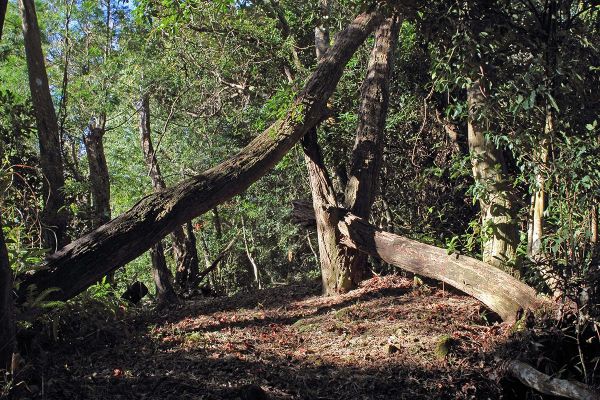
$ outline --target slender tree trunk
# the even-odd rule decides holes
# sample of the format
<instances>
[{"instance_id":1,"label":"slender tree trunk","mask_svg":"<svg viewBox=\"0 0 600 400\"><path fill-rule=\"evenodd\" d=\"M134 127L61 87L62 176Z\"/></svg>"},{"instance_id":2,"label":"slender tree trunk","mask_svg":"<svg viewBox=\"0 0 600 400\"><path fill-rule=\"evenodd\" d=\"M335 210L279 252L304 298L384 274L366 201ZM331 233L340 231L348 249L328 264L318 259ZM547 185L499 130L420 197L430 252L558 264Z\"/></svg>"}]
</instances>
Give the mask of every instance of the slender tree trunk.
<instances>
[{"instance_id":1,"label":"slender tree trunk","mask_svg":"<svg viewBox=\"0 0 600 400\"><path fill-rule=\"evenodd\" d=\"M15 347L15 318L13 304L13 277L12 270L10 266L8 254L2 228L2 220L0 215L0 370L11 371L11 365L12 357Z\"/></svg>"},{"instance_id":2,"label":"slender tree trunk","mask_svg":"<svg viewBox=\"0 0 600 400\"><path fill-rule=\"evenodd\" d=\"M591 223L590 231L591 229L591 235L590 239L592 246L592 250L596 252L598 245L598 205L593 205L591 211L591 220L590 225Z\"/></svg>"},{"instance_id":3,"label":"slender tree trunk","mask_svg":"<svg viewBox=\"0 0 600 400\"><path fill-rule=\"evenodd\" d=\"M92 229L95 229L111 220L110 197L110 182L109 173L104 150L103 139L105 132L105 125L106 117L102 115L97 123L88 125L88 133L84 135L84 142L86 150L89 172L89 179L91 188L92 206L92 216L91 214ZM114 274L112 273L107 275L107 281L112 284L114 281Z\"/></svg>"},{"instance_id":4,"label":"slender tree trunk","mask_svg":"<svg viewBox=\"0 0 600 400\"><path fill-rule=\"evenodd\" d=\"M481 213L483 244L483 261L494 266L503 268L507 263L515 258L519 239L519 227L516 220L516 213L511 200L510 187L506 174L506 164L502 152L485 137L485 124L480 114L485 104L485 88L478 79L467 91L467 97L469 109L468 130L468 140L472 166L473 176L476 183L485 189L479 201Z\"/></svg>"},{"instance_id":5,"label":"slender tree trunk","mask_svg":"<svg viewBox=\"0 0 600 400\"><path fill-rule=\"evenodd\" d=\"M361 88L361 95L359 111L359 119L355 143L352 154L349 178L345 192L345 208L360 217L368 220L378 187L378 181L383 153L385 124L389 100L389 84L392 72L394 54L400 26L398 14L386 19L376 32L374 46L371 53L366 75ZM346 248L339 262L347 264L354 286L362 281L367 272L367 255L354 249Z\"/></svg>"},{"instance_id":6,"label":"slender tree trunk","mask_svg":"<svg viewBox=\"0 0 600 400\"><path fill-rule=\"evenodd\" d=\"M379 13L371 11L359 15L338 35L334 45L327 53L283 117L260 134L236 155L220 164L196 176L187 179L168 189L148 195L141 199L128 211L92 232L73 242L60 251L48 257L41 269L34 274L23 277L19 292L19 301L25 301L27 287L34 283L40 292L51 287L60 289L48 295L48 300L66 300L76 295L108 273L134 259L176 228L247 189L250 185L267 173L306 133L323 119L326 103L333 92L343 72L343 68L366 38L381 21Z\"/></svg>"},{"instance_id":7,"label":"slender tree trunk","mask_svg":"<svg viewBox=\"0 0 600 400\"><path fill-rule=\"evenodd\" d=\"M536 176L536 186L532 197L532 201L531 240L528 244L529 256L536 261L543 253L542 241L544 233L544 211L547 203L546 194L546 175L549 169L550 142L555 132L555 121L553 108L549 99L546 99L543 133L535 149L533 149L534 161L537 167ZM550 95L555 95L557 69L558 65L558 57L557 16L560 11L556 0L549 0L545 6L544 25L541 27L546 35L546 41L543 45L545 68L545 83ZM555 285L554 278L548 277L552 281L547 283L551 286Z\"/></svg>"},{"instance_id":8,"label":"slender tree trunk","mask_svg":"<svg viewBox=\"0 0 600 400\"><path fill-rule=\"evenodd\" d=\"M536 180L536 185L534 193L532 196L531 229L530 241L528 247L530 257L534 259L538 258L542 252L542 240L544 233L544 229L543 216L546 204L546 170L548 165L549 147L549 138L553 131L553 113L549 108L546 112L544 134L544 138L541 140L538 148L534 150L534 159L537 165Z\"/></svg>"},{"instance_id":9,"label":"slender tree trunk","mask_svg":"<svg viewBox=\"0 0 600 400\"><path fill-rule=\"evenodd\" d=\"M139 129L140 133L141 145L145 161L147 166L154 190L158 192L166 188L154 151L151 140L150 107L149 96L146 94L142 96L138 109L140 120ZM177 300L171 281L172 276L168 268L164 254L164 249L161 241L159 241L151 248L150 253L152 265L152 274L156 287L159 304L166 304ZM180 231L180 235L183 236L183 232L180 225L175 229Z\"/></svg>"},{"instance_id":10,"label":"slender tree trunk","mask_svg":"<svg viewBox=\"0 0 600 400\"><path fill-rule=\"evenodd\" d=\"M242 228L243 238L246 255L253 268L253 272L258 288L258 289L262 289L258 267L253 256L252 255L249 247L244 221L242 217Z\"/></svg>"},{"instance_id":11,"label":"slender tree trunk","mask_svg":"<svg viewBox=\"0 0 600 400\"><path fill-rule=\"evenodd\" d=\"M44 176L43 185L43 191L46 202L41 218L44 229L43 236L43 245L53 251L62 247L68 243L67 229L68 219L63 190L64 184L63 165L58 123L49 87L41 43L40 32L35 11L34 0L19 0L19 7L21 12L30 89L32 101L36 119L40 149L40 163L42 172Z\"/></svg>"}]
</instances>

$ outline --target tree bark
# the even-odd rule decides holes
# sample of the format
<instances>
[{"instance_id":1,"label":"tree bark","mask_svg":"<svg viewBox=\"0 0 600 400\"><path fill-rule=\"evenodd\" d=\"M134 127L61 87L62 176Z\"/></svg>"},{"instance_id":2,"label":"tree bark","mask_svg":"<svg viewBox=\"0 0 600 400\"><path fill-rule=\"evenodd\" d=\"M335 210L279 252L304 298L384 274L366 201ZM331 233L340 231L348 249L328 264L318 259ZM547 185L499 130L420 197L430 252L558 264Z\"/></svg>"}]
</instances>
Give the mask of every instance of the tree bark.
<instances>
[{"instance_id":1,"label":"tree bark","mask_svg":"<svg viewBox=\"0 0 600 400\"><path fill-rule=\"evenodd\" d=\"M324 295L331 295L348 292L355 286L351 279L350 272L347 265L340 261L344 250L340 243L340 237L337 228L337 221L334 214L329 213L328 208L337 207L337 202L334 189L324 164L317 140L317 130L313 127L302 140L305 162L307 166L311 190L313 208L316 222L320 264L322 279L322 290Z\"/></svg>"},{"instance_id":2,"label":"tree bark","mask_svg":"<svg viewBox=\"0 0 600 400\"><path fill-rule=\"evenodd\" d=\"M399 27L399 18L395 15L385 20L379 27L375 35L375 42L370 58L365 79L361 88L361 100L359 110L359 119L350 170L350 176L345 185L345 205L358 215L368 218L375 195L383 148L383 133L389 98L389 80L391 75L393 55ZM323 293L329 295L347 292L357 286L363 279L366 271L367 255L351 248L340 246L335 215L327 212L329 208L337 206L336 194L321 157L315 131L306 135L303 141L306 162L308 168L316 220L323 285ZM315 29L315 42L318 56L326 53L328 32L321 26Z\"/></svg>"},{"instance_id":3,"label":"tree bark","mask_svg":"<svg viewBox=\"0 0 600 400\"><path fill-rule=\"evenodd\" d=\"M152 246L149 252L150 254L152 266L152 275L155 283L158 302L159 306L175 303L178 301L176 294L171 283L172 279L172 275L168 268L164 254L164 249L161 241L159 241Z\"/></svg>"},{"instance_id":4,"label":"tree bark","mask_svg":"<svg viewBox=\"0 0 600 400\"><path fill-rule=\"evenodd\" d=\"M277 121L258 136L236 155L220 164L194 177L184 180L170 188L149 195L143 198L128 211L92 232L73 242L48 258L40 271L25 277L19 292L20 302L25 299L26 288L34 283L39 291L52 287L60 289L50 295L48 300L66 300L80 293L104 275L134 259L180 225L210 210L219 204L242 192L271 169L302 137L322 119L326 104L342 74L343 68L357 49L370 33L382 20L377 11L368 11L358 16L337 37L335 44L320 62L304 88L297 96L284 117Z\"/></svg>"},{"instance_id":5,"label":"tree bark","mask_svg":"<svg viewBox=\"0 0 600 400\"><path fill-rule=\"evenodd\" d=\"M90 124L87 134L83 137L86 150L89 172L89 178L91 187L92 203L92 228L95 229L107 222L111 220L110 199L110 182L108 169L103 144L103 139L105 132L103 121L98 124Z\"/></svg>"},{"instance_id":6,"label":"tree bark","mask_svg":"<svg viewBox=\"0 0 600 400\"><path fill-rule=\"evenodd\" d=\"M366 75L361 88L361 94L360 105L358 113L359 117L355 143L352 154L349 178L345 191L345 208L360 217L368 220L378 187L378 179L382 160L384 141L384 132L389 100L389 84L392 72L394 54L400 26L400 17L396 14L386 19L378 29L375 35L375 42L371 53ZM367 264L368 258L366 254L347 247L339 261L348 265L352 281L355 286L362 281L367 272Z\"/></svg>"},{"instance_id":7,"label":"tree bark","mask_svg":"<svg viewBox=\"0 0 600 400\"><path fill-rule=\"evenodd\" d=\"M582 383L561 379L557 379L540 372L528 364L517 360L508 361L504 367L507 373L518 380L525 385L547 395L563 397L576 400L600 400L600 393L596 391L592 388Z\"/></svg>"},{"instance_id":8,"label":"tree bark","mask_svg":"<svg viewBox=\"0 0 600 400\"><path fill-rule=\"evenodd\" d=\"M309 178L314 213L316 222L320 264L322 280L322 290L324 295L332 295L347 292L354 286L350 278L349 270L343 269L347 267L339 261L344 249L339 242L339 234L336 229L337 221L331 218L335 216L327 212L329 208L337 206L336 193L323 161L321 150L317 138L317 129L315 125L302 139L302 145ZM330 47L329 32L325 25L321 23L315 30L315 46L317 61L321 60L327 53ZM327 0L320 0L322 23L328 17L329 7Z\"/></svg>"},{"instance_id":9,"label":"tree bark","mask_svg":"<svg viewBox=\"0 0 600 400\"><path fill-rule=\"evenodd\" d=\"M62 247L68 243L67 229L68 217L63 190L64 185L63 164L57 118L51 96L42 48L39 28L35 11L34 0L19 0L19 8L21 13L30 90L37 126L40 149L40 163L42 172L44 176L43 187L44 198L46 202L41 218L44 230L42 237L44 246L53 251Z\"/></svg>"},{"instance_id":10,"label":"tree bark","mask_svg":"<svg viewBox=\"0 0 600 400\"><path fill-rule=\"evenodd\" d=\"M142 151L147 166L154 190L159 191L166 189L155 154L151 139L150 108L150 102L149 95L144 94L141 99L138 109L139 119L139 128ZM177 301L177 297L171 283L172 276L168 268L164 254L164 249L161 241L159 241L151 248L150 252L152 267L152 274L156 287L159 304L165 304ZM178 231L178 235L174 235L181 241L174 241L174 247L178 248L176 259L179 263L177 256L181 256L184 251L178 247L185 239L180 225L174 230Z\"/></svg>"},{"instance_id":11,"label":"tree bark","mask_svg":"<svg viewBox=\"0 0 600 400\"><path fill-rule=\"evenodd\" d=\"M186 237L183 227L178 227L172 233L173 244L172 244L176 267L176 281L179 287L183 290L189 290L194 288L195 276L198 270L198 261L197 250L195 244L195 238ZM149 171L149 174L155 191L165 190L166 186L160 170L151 138L150 111L149 96L145 95L141 100L140 105L140 128L143 154Z\"/></svg>"},{"instance_id":12,"label":"tree bark","mask_svg":"<svg viewBox=\"0 0 600 400\"><path fill-rule=\"evenodd\" d=\"M468 127L468 139L473 175L476 184L484 188L479 200L480 207L483 243L483 261L497 267L504 268L506 264L515 258L519 239L519 228L516 218L516 211L511 200L510 185L506 176L506 163L502 151L498 148L485 137L486 128L480 114L485 104L485 88L479 79L467 90L467 98L469 110Z\"/></svg>"},{"instance_id":13,"label":"tree bark","mask_svg":"<svg viewBox=\"0 0 600 400\"><path fill-rule=\"evenodd\" d=\"M189 290L193 289L198 285L199 262L197 247L197 242L191 221L188 221L185 226L184 236L184 247L186 250L181 264L185 268L176 271L176 281L179 283L180 287Z\"/></svg>"},{"instance_id":14,"label":"tree bark","mask_svg":"<svg viewBox=\"0 0 600 400\"><path fill-rule=\"evenodd\" d=\"M13 305L13 276L10 264L2 227L2 220L0 215L0 370L11 371L11 365L12 357L15 347L15 317Z\"/></svg>"},{"instance_id":15,"label":"tree bark","mask_svg":"<svg viewBox=\"0 0 600 400\"><path fill-rule=\"evenodd\" d=\"M333 210L341 215L338 226L343 236L342 240L343 244L379 258L388 263L417 274L444 282L477 299L507 322L514 322L520 310L536 309L539 305L535 290L499 269L470 257L454 254L447 254L446 250L422 243L400 236L386 232L369 224L363 219L349 213L343 215L343 211Z\"/></svg>"}]
</instances>

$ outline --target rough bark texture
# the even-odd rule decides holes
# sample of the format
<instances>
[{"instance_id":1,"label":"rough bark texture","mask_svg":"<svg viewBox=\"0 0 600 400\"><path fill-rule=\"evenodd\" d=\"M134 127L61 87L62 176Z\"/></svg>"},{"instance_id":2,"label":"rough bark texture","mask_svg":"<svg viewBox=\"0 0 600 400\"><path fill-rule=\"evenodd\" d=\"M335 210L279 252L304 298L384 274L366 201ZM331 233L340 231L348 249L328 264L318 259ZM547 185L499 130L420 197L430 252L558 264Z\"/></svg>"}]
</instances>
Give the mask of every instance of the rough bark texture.
<instances>
[{"instance_id":1,"label":"rough bark texture","mask_svg":"<svg viewBox=\"0 0 600 400\"><path fill-rule=\"evenodd\" d=\"M197 242L191 221L188 221L185 226L184 237L184 248L186 250L181 263L182 268L176 270L176 280L181 288L184 288L188 290L193 290L198 284L199 262L197 248Z\"/></svg>"},{"instance_id":2,"label":"rough bark texture","mask_svg":"<svg viewBox=\"0 0 600 400\"><path fill-rule=\"evenodd\" d=\"M142 96L138 109L139 119L139 128L141 144L145 162L147 166L154 190L159 191L166 189L154 151L151 139L150 108L149 96L147 94ZM168 268L164 254L164 249L161 241L159 241L151 248L150 252L152 267L152 274L156 287L156 291L159 304L165 304L175 302L177 298L171 283L171 274ZM184 236L180 225L175 229L179 231L179 234Z\"/></svg>"},{"instance_id":3,"label":"rough bark texture","mask_svg":"<svg viewBox=\"0 0 600 400\"><path fill-rule=\"evenodd\" d=\"M515 258L519 239L519 228L516 217L516 211L511 200L510 185L506 177L506 165L504 157L501 151L485 137L486 126L479 116L485 101L484 88L480 81L476 81L467 91L467 97L469 109L468 130L468 141L471 158L473 176L476 183L485 189L480 199L481 216L483 231L483 261L497 267L504 267L507 263Z\"/></svg>"},{"instance_id":4,"label":"rough bark texture","mask_svg":"<svg viewBox=\"0 0 600 400\"><path fill-rule=\"evenodd\" d=\"M21 13L30 90L37 126L40 149L40 163L43 176L43 191L46 201L41 218L44 230L42 237L44 246L53 251L62 247L68 242L67 231L68 216L65 206L65 201L63 191L64 183L63 166L58 123L49 87L39 29L33 0L19 0L19 8Z\"/></svg>"},{"instance_id":5,"label":"rough bark texture","mask_svg":"<svg viewBox=\"0 0 600 400\"><path fill-rule=\"evenodd\" d=\"M10 266L6 245L2 228L2 220L0 217L0 370L10 371L12 358L15 346L15 319L13 305L13 279L12 270Z\"/></svg>"},{"instance_id":6,"label":"rough bark texture","mask_svg":"<svg viewBox=\"0 0 600 400\"><path fill-rule=\"evenodd\" d=\"M317 138L317 129L315 125L303 138L302 145L309 178L314 213L316 222L323 294L330 295L349 291L353 286L350 276L350 271L339 261L344 249L339 243L339 234L336 229L337 221L331 219L333 215L327 212L328 208L337 206L336 194L322 158L321 150ZM320 0L321 14L321 24L315 28L315 47L317 60L320 61L326 54L330 47L329 32L324 22L328 18L329 10L329 3L325 0Z\"/></svg>"},{"instance_id":7,"label":"rough bark texture","mask_svg":"<svg viewBox=\"0 0 600 400\"><path fill-rule=\"evenodd\" d=\"M508 362L505 367L508 374L516 378L525 385L547 395L563 397L578 400L600 400L600 392L582 383L566 380L554 378L538 371L534 368L526 363L516 360Z\"/></svg>"},{"instance_id":8,"label":"rough bark texture","mask_svg":"<svg viewBox=\"0 0 600 400\"><path fill-rule=\"evenodd\" d=\"M240 193L265 174L313 127L321 120L328 99L334 90L346 64L360 45L381 20L378 12L370 11L359 15L338 35L335 44L320 62L305 87L298 95L284 117L277 121L232 158L194 177L187 179L172 187L144 197L133 208L94 231L73 242L48 258L40 271L25 278L19 294L22 302L27 285L36 284L39 291L53 286L60 290L49 295L50 299L69 299L84 290L104 275L132 260L182 224Z\"/></svg>"},{"instance_id":9,"label":"rough bark texture","mask_svg":"<svg viewBox=\"0 0 600 400\"><path fill-rule=\"evenodd\" d=\"M377 190L379 173L381 166L384 142L384 131L389 101L389 84L393 67L393 60L400 23L398 14L388 18L381 24L376 33L374 46L371 52L366 75L361 88L360 104L358 113L359 117L354 148L351 157L350 173L345 192L345 208L360 217L368 220ZM338 261L348 266L354 287L363 280L367 272L367 266L368 258L366 254L347 247Z\"/></svg>"},{"instance_id":10,"label":"rough bark texture","mask_svg":"<svg viewBox=\"0 0 600 400\"><path fill-rule=\"evenodd\" d=\"M337 210L340 215L338 227L343 236L342 244L357 249L391 264L414 273L444 282L477 299L497 314L505 321L514 322L519 311L538 308L539 303L535 290L499 269L472 258L455 254L447 254L446 250L386 232L369 224L364 220L352 214L343 214L343 210Z\"/></svg>"},{"instance_id":11,"label":"rough bark texture","mask_svg":"<svg viewBox=\"0 0 600 400\"><path fill-rule=\"evenodd\" d=\"M167 266L164 254L164 250L161 240L151 247L150 252L152 267L152 274L156 287L156 293L159 305L164 305L174 303L178 300L172 285L172 276Z\"/></svg>"},{"instance_id":12,"label":"rough bark texture","mask_svg":"<svg viewBox=\"0 0 600 400\"><path fill-rule=\"evenodd\" d=\"M365 79L361 88L361 97L356 142L352 156L350 179L347 178L344 170L343 188L345 192L347 207L367 218L374 198L383 145L383 132L389 97L389 80L391 73L392 59L399 26L398 17L392 17L385 20L378 28ZM365 275L367 256L360 252L340 245L334 215L327 212L328 208L337 206L336 192L323 163L315 129L305 136L303 145L310 182L317 227L318 242L324 294L329 295L347 292L358 285ZM322 24L315 28L315 44L317 59L325 55L329 47L329 34L327 28ZM329 8L327 1L321 1L322 19L327 20Z\"/></svg>"},{"instance_id":13,"label":"rough bark texture","mask_svg":"<svg viewBox=\"0 0 600 400\"><path fill-rule=\"evenodd\" d=\"M109 174L103 144L103 137L106 132L102 124L98 126L90 125L84 139L89 170L89 178L91 187L92 203L92 227L95 229L107 222L111 220L110 199L110 185Z\"/></svg>"},{"instance_id":14,"label":"rough bark texture","mask_svg":"<svg viewBox=\"0 0 600 400\"><path fill-rule=\"evenodd\" d=\"M330 295L347 292L354 287L347 264L342 263L340 259L344 250L340 243L340 237L336 227L337 221L334 214L328 212L329 208L338 206L332 184L325 168L317 139L317 132L315 127L304 136L302 143L308 172L312 196L312 201L317 231L320 265L321 269L323 294Z\"/></svg>"}]
</instances>

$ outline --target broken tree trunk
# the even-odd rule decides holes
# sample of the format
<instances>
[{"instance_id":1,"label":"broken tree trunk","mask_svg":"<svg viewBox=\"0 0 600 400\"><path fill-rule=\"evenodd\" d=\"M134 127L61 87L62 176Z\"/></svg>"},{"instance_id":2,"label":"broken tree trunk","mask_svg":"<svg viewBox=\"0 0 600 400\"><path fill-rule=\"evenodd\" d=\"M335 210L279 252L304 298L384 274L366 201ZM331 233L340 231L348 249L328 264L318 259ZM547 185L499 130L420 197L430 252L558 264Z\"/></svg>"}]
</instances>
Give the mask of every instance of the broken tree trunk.
<instances>
[{"instance_id":1,"label":"broken tree trunk","mask_svg":"<svg viewBox=\"0 0 600 400\"><path fill-rule=\"evenodd\" d=\"M543 373L537 370L528 364L517 360L513 360L507 362L504 368L509 375L517 379L525 385L547 395L563 397L576 400L600 400L600 393L587 385L577 382L561 379L554 378Z\"/></svg>"},{"instance_id":2,"label":"broken tree trunk","mask_svg":"<svg viewBox=\"0 0 600 400\"><path fill-rule=\"evenodd\" d=\"M49 295L47 300L66 300L76 295L108 273L134 259L176 228L245 190L254 182L264 175L313 127L322 119L326 104L342 74L343 68L368 35L382 21L377 11L369 11L359 15L338 35L334 45L320 62L304 88L297 96L285 115L252 141L236 155L220 164L194 177L185 180L174 186L142 198L128 211L92 232L78 239L54 254L50 255L40 270L32 275L24 276L19 293L19 301L24 302L28 286L35 285L39 292L51 287L59 289Z\"/></svg>"},{"instance_id":3,"label":"broken tree trunk","mask_svg":"<svg viewBox=\"0 0 600 400\"><path fill-rule=\"evenodd\" d=\"M444 282L477 299L507 322L514 322L519 311L538 308L541 303L534 289L501 270L483 262L463 255L448 254L446 250L387 232L370 224L363 219L342 209L330 208L327 212L337 215L338 227L343 245L353 248L410 272ZM296 201L294 205L295 219L308 214L310 206L307 202ZM309 225L305 221L304 226Z\"/></svg>"},{"instance_id":4,"label":"broken tree trunk","mask_svg":"<svg viewBox=\"0 0 600 400\"><path fill-rule=\"evenodd\" d=\"M178 301L176 294L171 283L173 277L167 266L164 254L164 249L161 241L159 241L153 245L149 251L152 265L152 276L155 283L158 302L159 306L175 303Z\"/></svg>"}]
</instances>

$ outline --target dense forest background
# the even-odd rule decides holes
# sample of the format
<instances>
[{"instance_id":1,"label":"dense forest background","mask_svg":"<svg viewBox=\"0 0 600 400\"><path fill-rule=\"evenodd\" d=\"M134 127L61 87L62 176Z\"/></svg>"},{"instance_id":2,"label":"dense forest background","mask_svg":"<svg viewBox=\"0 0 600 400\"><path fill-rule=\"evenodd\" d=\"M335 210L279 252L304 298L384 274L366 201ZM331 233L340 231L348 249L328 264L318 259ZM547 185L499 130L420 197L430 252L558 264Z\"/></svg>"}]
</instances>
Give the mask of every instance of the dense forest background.
<instances>
[{"instance_id":1,"label":"dense forest background","mask_svg":"<svg viewBox=\"0 0 600 400\"><path fill-rule=\"evenodd\" d=\"M184 190L180 184L229 159L278 121L304 123L296 100L305 95L329 48L342 42L346 27L357 15L371 10L374 2L331 0L300 1L52 0L10 0L6 5L0 44L0 177L2 226L10 270L8 304L16 297L18 331L30 326L37 316L52 325L52 318L30 310L41 307L53 313L65 312L64 299L85 309L90 302L118 310L121 294L141 281L161 306L202 295L227 296L309 281L328 294L346 293L368 277L393 274L414 277L390 260L327 244L327 222L321 221L318 202L327 197L330 204L345 208L381 231L444 249L446 254L476 258L531 287L552 306L550 324L584 340L600 341L600 248L597 240L600 187L600 48L599 2L570 0L379 2L378 10L391 25L388 30L371 27L364 44L350 57L333 93L305 139L245 191L162 233L151 227L147 233L163 239L142 244L137 258L87 279L91 284L63 280L65 286L81 287L62 297L53 284L41 285L47 255L57 266L70 254L68 248L53 260L51 254L150 199ZM599 382L597 348L576 346L565 376L593 385ZM329 195L318 194L310 148L320 155L320 166L329 180ZM88 237L91 271L106 258L129 251L118 247L94 254L93 234ZM377 133L368 152L358 151L365 125ZM367 193L363 209L348 193ZM387 32L391 51L377 54ZM303 217L315 205L316 222ZM381 86L369 93L378 83L368 77L379 72ZM335 267L348 264L349 278ZM289 120L295 107L301 121ZM231 174L231 186L237 185L235 172ZM446 281L425 271L421 275ZM386 53L390 60L377 64Z\"/></svg>"}]
</instances>

